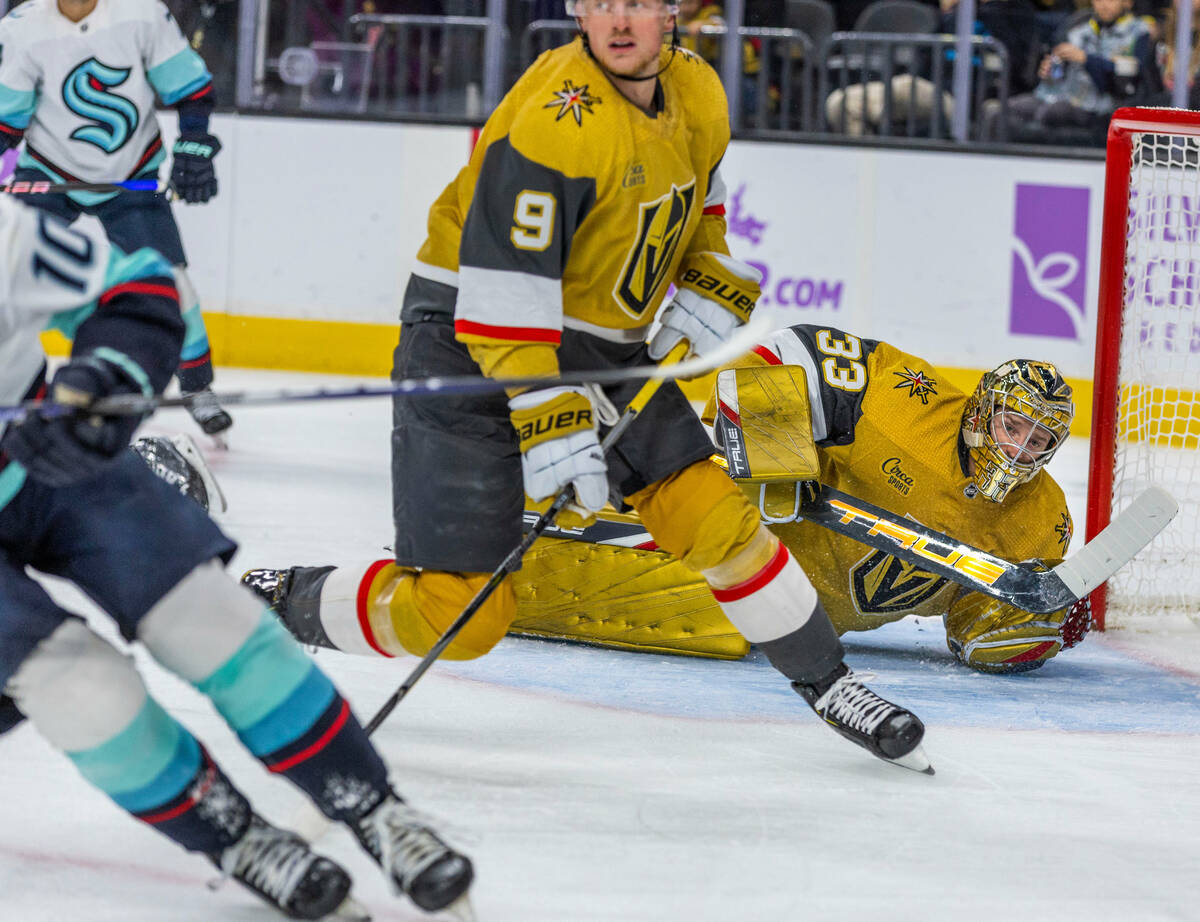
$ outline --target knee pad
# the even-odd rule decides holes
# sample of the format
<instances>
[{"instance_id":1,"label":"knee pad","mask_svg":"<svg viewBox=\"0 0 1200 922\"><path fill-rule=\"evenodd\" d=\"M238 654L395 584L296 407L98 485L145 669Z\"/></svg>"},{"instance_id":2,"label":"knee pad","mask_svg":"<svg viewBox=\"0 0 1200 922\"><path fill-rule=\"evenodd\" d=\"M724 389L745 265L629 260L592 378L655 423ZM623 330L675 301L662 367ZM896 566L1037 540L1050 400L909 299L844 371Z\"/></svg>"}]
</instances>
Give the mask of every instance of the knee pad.
<instances>
[{"instance_id":1,"label":"knee pad","mask_svg":"<svg viewBox=\"0 0 1200 922\"><path fill-rule=\"evenodd\" d=\"M420 656L426 654L487 581L491 575L433 571L418 572L395 567L403 576L396 585L389 605L392 627L399 644L410 653ZM517 604L510 575L493 592L444 652L443 657L452 660L474 659L485 654L505 635L515 616Z\"/></svg>"},{"instance_id":2,"label":"knee pad","mask_svg":"<svg viewBox=\"0 0 1200 922\"><path fill-rule=\"evenodd\" d=\"M756 543L760 528L758 514L727 474L708 461L700 461L631 495L629 500L660 547L674 555L692 570L703 572L731 561Z\"/></svg>"},{"instance_id":3,"label":"knee pad","mask_svg":"<svg viewBox=\"0 0 1200 922\"><path fill-rule=\"evenodd\" d=\"M89 750L110 740L131 724L147 703L147 692L130 656L123 654L95 633L81 620L72 618L66 621L40 643L14 674L5 690L51 745L66 752Z\"/></svg>"}]
</instances>

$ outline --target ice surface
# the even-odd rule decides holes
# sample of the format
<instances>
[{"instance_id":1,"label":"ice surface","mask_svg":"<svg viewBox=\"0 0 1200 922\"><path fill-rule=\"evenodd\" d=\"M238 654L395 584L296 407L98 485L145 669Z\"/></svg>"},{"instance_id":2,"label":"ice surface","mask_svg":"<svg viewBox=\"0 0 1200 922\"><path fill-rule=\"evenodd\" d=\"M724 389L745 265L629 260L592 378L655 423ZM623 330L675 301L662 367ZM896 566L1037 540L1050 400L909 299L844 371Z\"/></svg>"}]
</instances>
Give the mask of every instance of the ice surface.
<instances>
[{"instance_id":1,"label":"ice surface","mask_svg":"<svg viewBox=\"0 0 1200 922\"><path fill-rule=\"evenodd\" d=\"M376 736L407 797L437 817L477 862L476 908L480 922L816 920L1200 920L1194 857L1200 845L1200 631L1183 618L1165 633L1096 635L1034 674L984 677L955 665L938 622L927 618L845 638L853 666L878 673L874 688L914 709L928 724L926 748L938 772L932 779L879 762L825 729L760 656L727 663L633 654L512 638L475 663L437 663ZM0 741L0 920L126 922L266 921L279 917L233 884L210 893L210 867L127 817L91 788L26 725ZM237 411L227 454L197 435L231 503L222 523L243 545L234 567L365 561L383 555L391 539L387 400L378 400ZM206 701L136 652L153 692L197 734L272 819L295 817L300 796L246 755ZM365 720L405 677L412 664L323 653L317 656ZM345 833L334 830L320 844L353 870L358 895L381 921L428 918L388 893L380 876ZM1081 524L1087 446L1068 444L1053 467ZM222 370L217 381L224 388L311 384L335 379ZM148 426L156 432L196 431L182 413L163 413Z\"/></svg>"}]
</instances>

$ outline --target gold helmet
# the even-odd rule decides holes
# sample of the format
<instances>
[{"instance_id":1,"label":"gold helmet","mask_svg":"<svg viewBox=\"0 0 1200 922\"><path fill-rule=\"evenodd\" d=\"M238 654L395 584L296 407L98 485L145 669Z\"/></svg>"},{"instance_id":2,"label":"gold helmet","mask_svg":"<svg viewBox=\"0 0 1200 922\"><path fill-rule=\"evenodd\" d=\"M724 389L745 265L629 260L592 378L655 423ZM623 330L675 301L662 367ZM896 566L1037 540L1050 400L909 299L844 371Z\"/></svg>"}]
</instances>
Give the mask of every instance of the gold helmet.
<instances>
[{"instance_id":1,"label":"gold helmet","mask_svg":"<svg viewBox=\"0 0 1200 922\"><path fill-rule=\"evenodd\" d=\"M978 493L996 502L1002 501L1013 487L1030 480L1049 460L1067 436L1075 411L1071 389L1052 363L1019 359L1010 361L983 375L975 391L968 401L962 419L962 435L973 463L972 478Z\"/></svg>"}]
</instances>

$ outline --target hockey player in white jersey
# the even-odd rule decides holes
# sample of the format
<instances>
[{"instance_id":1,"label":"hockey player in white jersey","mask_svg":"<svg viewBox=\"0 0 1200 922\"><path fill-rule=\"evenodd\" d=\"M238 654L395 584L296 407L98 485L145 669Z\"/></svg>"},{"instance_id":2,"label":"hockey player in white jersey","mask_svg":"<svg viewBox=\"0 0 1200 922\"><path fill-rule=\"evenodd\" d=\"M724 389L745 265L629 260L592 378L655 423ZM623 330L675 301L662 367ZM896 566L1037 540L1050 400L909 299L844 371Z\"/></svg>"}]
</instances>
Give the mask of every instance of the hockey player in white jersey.
<instances>
[{"instance_id":1,"label":"hockey player in white jersey","mask_svg":"<svg viewBox=\"0 0 1200 922\"><path fill-rule=\"evenodd\" d=\"M223 570L236 546L193 501L159 478L127 444L141 417L97 415L93 401L115 395L159 393L172 374L184 331L170 265L148 247L127 255L110 244L92 217L73 225L0 196L0 403L45 395L61 412L32 414L0 431L0 733L26 718L117 806L198 854L295 919L361 918L360 907L348 898L351 877L338 864L312 852L303 840L262 820L197 739L151 697L129 658L48 595L26 568L70 580L112 618L126 640L140 642L157 661L204 693L255 758L302 789L327 816L346 825L399 890L425 911L438 911L463 899L473 876L471 861L449 848L391 788L384 763L338 691L262 605ZM50 325L72 337L72 354L48 382L39 333Z\"/></svg>"},{"instance_id":2,"label":"hockey player in white jersey","mask_svg":"<svg viewBox=\"0 0 1200 922\"><path fill-rule=\"evenodd\" d=\"M177 195L190 203L207 202L218 189L212 160L222 147L209 130L212 78L200 57L188 46L172 16L160 0L29 0L0 20L0 152L25 140L14 180L101 183L156 177L165 154L155 112L156 100L178 109L179 138L175 145L171 181ZM209 345L196 292L189 278L180 235L166 197L157 192L125 191L118 193L81 192L28 194L26 201L70 221L83 212L99 217L110 239L129 252L148 245L162 253L173 265L187 332L176 373L193 417L205 432L214 436L230 427L231 417L217 402L211 390L213 376Z\"/></svg>"}]
</instances>

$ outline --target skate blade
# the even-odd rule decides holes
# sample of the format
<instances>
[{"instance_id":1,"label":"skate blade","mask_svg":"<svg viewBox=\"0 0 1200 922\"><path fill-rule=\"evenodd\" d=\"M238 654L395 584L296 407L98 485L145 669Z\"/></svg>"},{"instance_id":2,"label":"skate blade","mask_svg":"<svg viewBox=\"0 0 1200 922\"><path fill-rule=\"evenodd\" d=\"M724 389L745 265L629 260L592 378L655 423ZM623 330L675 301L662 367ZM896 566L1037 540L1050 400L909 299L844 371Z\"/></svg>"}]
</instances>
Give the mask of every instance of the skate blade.
<instances>
[{"instance_id":1,"label":"skate blade","mask_svg":"<svg viewBox=\"0 0 1200 922\"><path fill-rule=\"evenodd\" d=\"M367 908L352 897L348 895L342 903L333 912L322 917L321 922L371 922L372 917Z\"/></svg>"},{"instance_id":2,"label":"skate blade","mask_svg":"<svg viewBox=\"0 0 1200 922\"><path fill-rule=\"evenodd\" d=\"M455 901L438 911L444 918L456 920L460 922L476 922L476 918L468 892L463 894Z\"/></svg>"},{"instance_id":3,"label":"skate blade","mask_svg":"<svg viewBox=\"0 0 1200 922\"><path fill-rule=\"evenodd\" d=\"M226 513L228 507L227 500L215 477L195 442L187 433L179 433L170 437L170 441L193 466L198 472L204 485L209 498L210 512Z\"/></svg>"},{"instance_id":4,"label":"skate blade","mask_svg":"<svg viewBox=\"0 0 1200 922\"><path fill-rule=\"evenodd\" d=\"M888 762L913 771L928 775L934 775L935 772L921 745L917 745L912 751L897 759L884 759Z\"/></svg>"}]
</instances>

